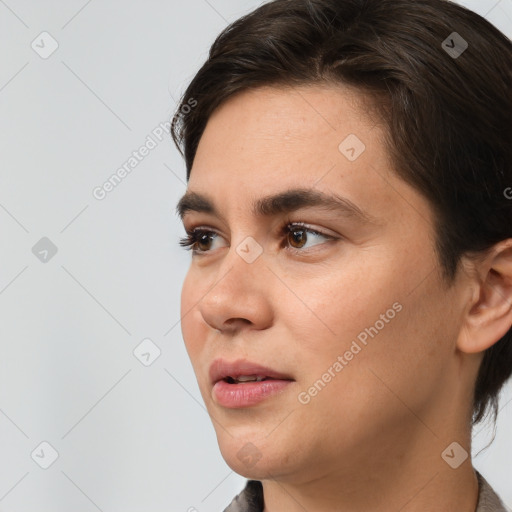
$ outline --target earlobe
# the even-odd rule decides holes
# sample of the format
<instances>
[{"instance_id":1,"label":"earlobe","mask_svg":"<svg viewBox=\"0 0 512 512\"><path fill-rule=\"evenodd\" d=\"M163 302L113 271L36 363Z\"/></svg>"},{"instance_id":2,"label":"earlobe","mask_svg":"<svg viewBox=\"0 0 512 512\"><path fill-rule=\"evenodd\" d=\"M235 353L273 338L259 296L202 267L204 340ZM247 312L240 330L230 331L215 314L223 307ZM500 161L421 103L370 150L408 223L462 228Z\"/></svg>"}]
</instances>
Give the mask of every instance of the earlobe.
<instances>
[{"instance_id":1,"label":"earlobe","mask_svg":"<svg viewBox=\"0 0 512 512\"><path fill-rule=\"evenodd\" d=\"M507 239L497 244L489 250L487 256L477 263L478 268L475 274L473 293L458 341L458 348L465 353L476 353L484 351L501 339L512 328L512 239Z\"/></svg>"}]
</instances>

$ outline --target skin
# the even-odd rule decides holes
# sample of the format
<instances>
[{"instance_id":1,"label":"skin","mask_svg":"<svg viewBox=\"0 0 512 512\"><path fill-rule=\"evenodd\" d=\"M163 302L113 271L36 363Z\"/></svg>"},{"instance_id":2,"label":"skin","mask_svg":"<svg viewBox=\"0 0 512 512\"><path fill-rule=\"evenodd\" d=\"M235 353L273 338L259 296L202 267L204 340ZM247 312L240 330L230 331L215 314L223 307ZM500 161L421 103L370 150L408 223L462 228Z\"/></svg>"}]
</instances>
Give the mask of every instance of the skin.
<instances>
[{"instance_id":1,"label":"skin","mask_svg":"<svg viewBox=\"0 0 512 512\"><path fill-rule=\"evenodd\" d=\"M470 457L454 470L440 456L454 440L471 454L470 419L473 387L483 351L503 336L512 323L512 241L505 242L477 260L465 260L453 284L445 282L434 248L433 213L427 200L394 173L383 142L384 129L369 113L366 100L348 88L317 85L297 88L269 87L251 90L230 98L213 113L201 138L187 190L209 195L222 216L188 210L183 219L185 228L203 227L219 234L202 253L193 255L181 294L182 332L203 398L214 425L222 454L231 469L248 478L263 480L265 512L289 511L408 512L429 510L474 512L479 490ZM214 401L208 375L209 364L219 356L231 361L242 357L293 376L294 381L281 393L247 409L226 409ZM368 224L314 207L268 218L253 217L250 207L252 200L300 186L346 197L377 221ZM397 302L403 307L308 404L299 403L298 396L318 381L364 329L374 325ZM284 223L301 222L338 240L308 233L304 249L290 237L279 237L278 230ZM351 163L337 147L351 133L365 143L367 149ZM235 250L250 235L262 246L264 253L249 265ZM249 442L260 458L252 465L236 455Z\"/></svg>"}]
</instances>

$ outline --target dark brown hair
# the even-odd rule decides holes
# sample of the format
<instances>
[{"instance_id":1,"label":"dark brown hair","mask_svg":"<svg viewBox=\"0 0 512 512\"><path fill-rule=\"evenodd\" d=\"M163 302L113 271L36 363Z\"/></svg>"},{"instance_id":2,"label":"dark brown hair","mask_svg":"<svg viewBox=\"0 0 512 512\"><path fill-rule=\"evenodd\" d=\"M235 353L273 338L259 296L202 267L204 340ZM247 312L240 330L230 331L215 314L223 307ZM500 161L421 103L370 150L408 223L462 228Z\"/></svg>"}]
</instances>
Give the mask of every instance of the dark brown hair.
<instances>
[{"instance_id":1,"label":"dark brown hair","mask_svg":"<svg viewBox=\"0 0 512 512\"><path fill-rule=\"evenodd\" d=\"M375 102L386 126L388 148L396 173L428 199L436 216L436 248L447 283L453 282L463 255L477 254L512 236L512 129L512 43L505 35L479 15L447 0L276 0L265 4L227 27L214 42L207 59L186 90L172 123L172 137L185 158L188 181L198 145L209 118L215 109L236 93L262 86L289 85L339 84L353 86ZM473 424L480 421L491 406L497 420L499 391L512 372L512 330L485 352L474 389ZM183 116L183 109L192 99L198 103Z\"/></svg>"}]
</instances>

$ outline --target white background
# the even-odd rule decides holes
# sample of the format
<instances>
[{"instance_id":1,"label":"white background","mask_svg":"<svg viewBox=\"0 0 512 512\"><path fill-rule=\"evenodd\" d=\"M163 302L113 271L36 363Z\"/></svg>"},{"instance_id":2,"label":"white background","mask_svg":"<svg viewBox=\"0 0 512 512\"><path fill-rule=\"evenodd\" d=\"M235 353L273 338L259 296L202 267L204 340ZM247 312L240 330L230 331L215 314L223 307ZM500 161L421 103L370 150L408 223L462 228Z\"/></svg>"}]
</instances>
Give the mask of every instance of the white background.
<instances>
[{"instance_id":1,"label":"white background","mask_svg":"<svg viewBox=\"0 0 512 512\"><path fill-rule=\"evenodd\" d=\"M193 507L199 512L221 512L246 481L231 471L221 457L212 426L204 408L181 337L179 297L191 255L178 246L178 238L184 234L173 209L186 188L184 164L167 135L102 201L93 198L93 188L100 186L146 142L148 136L172 115L177 100L206 57L210 44L225 25L262 3L255 0L186 0L151 1L89 0L58 1L0 0L0 130L1 152L0 191L0 460L0 510L6 512L72 511L77 512L186 511ZM501 410L495 442L475 460L475 465L511 506L512 405ZM512 0L469 0L464 2L512 36ZM162 352L150 366L145 366L132 354L135 348L148 337ZM45 236L59 249L45 264L32 253L32 247ZM51 42L45 31L58 42L58 49L45 60L31 47L33 41L48 52ZM48 447L37 448L45 440L60 454L47 470L36 464L51 461ZM475 453L492 438L489 428L476 436ZM502 407L512 398L510 385L502 398Z\"/></svg>"}]
</instances>

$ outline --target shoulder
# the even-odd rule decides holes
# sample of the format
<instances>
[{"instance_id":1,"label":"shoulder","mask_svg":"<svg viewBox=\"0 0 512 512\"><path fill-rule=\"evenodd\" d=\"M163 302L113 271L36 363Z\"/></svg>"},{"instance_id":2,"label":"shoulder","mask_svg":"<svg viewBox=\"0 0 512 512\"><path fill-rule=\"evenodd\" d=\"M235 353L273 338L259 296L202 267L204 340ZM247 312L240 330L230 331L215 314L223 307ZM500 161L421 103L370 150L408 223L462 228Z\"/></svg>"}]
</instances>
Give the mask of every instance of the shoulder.
<instances>
[{"instance_id":1,"label":"shoulder","mask_svg":"<svg viewBox=\"0 0 512 512\"><path fill-rule=\"evenodd\" d=\"M505 505L490 485L480 473L476 470L479 486L479 497L476 512L511 512Z\"/></svg>"},{"instance_id":2,"label":"shoulder","mask_svg":"<svg viewBox=\"0 0 512 512\"><path fill-rule=\"evenodd\" d=\"M228 507L223 512L263 512L263 493L262 482L254 480L249 480L243 490L236 496Z\"/></svg>"}]
</instances>

